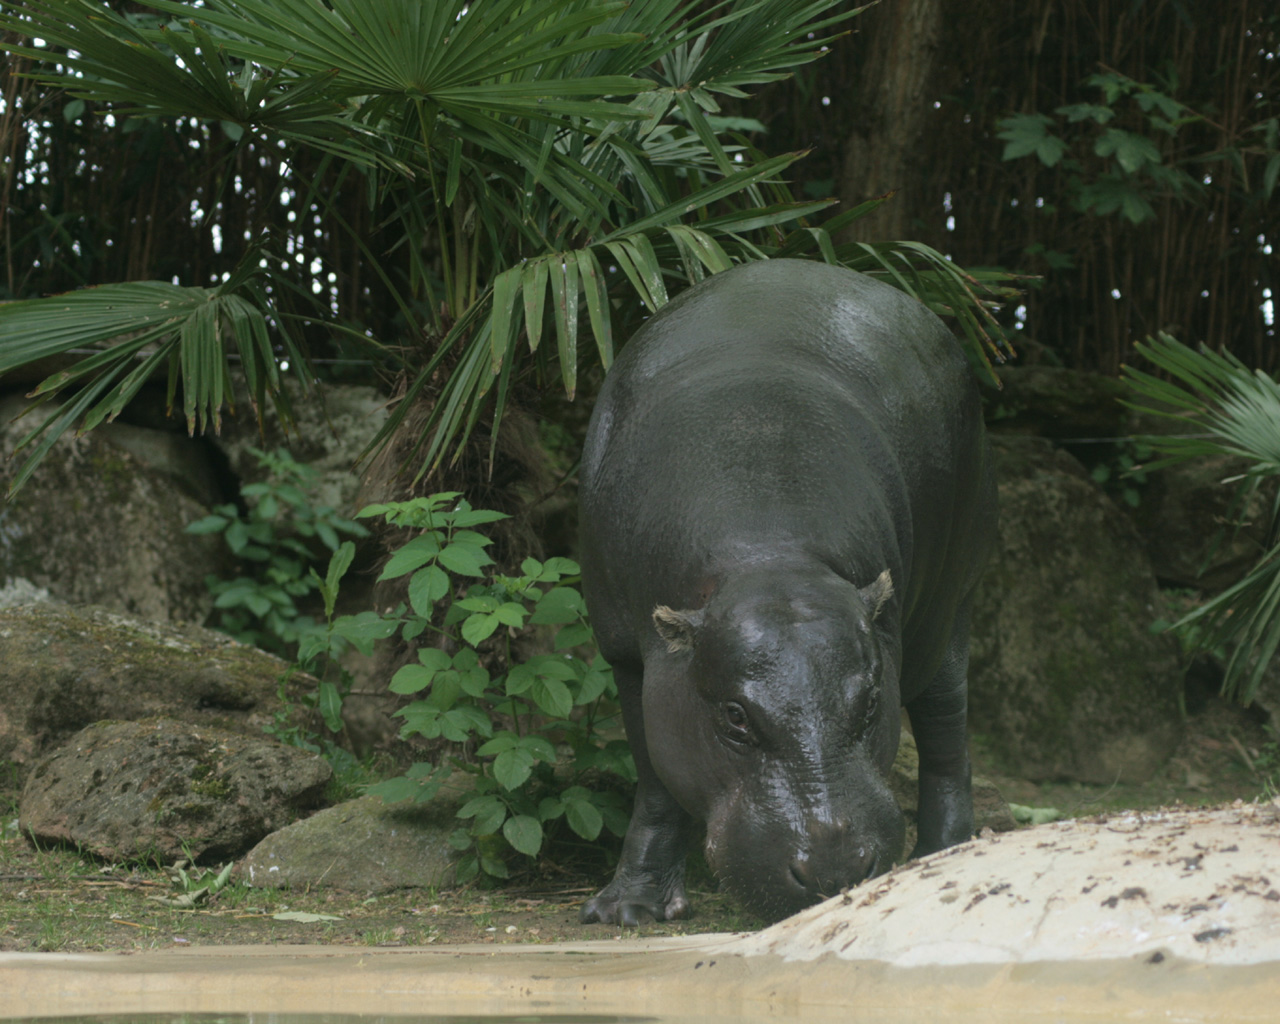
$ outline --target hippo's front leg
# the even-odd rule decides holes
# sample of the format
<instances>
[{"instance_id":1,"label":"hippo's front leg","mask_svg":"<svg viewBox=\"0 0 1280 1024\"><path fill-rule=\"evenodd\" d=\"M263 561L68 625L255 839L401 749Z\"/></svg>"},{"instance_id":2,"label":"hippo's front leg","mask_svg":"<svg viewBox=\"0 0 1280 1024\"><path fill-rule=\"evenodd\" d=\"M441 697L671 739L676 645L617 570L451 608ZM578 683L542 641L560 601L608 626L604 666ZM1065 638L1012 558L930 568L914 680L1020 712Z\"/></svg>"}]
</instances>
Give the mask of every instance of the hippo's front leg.
<instances>
[{"instance_id":1,"label":"hippo's front leg","mask_svg":"<svg viewBox=\"0 0 1280 1024\"><path fill-rule=\"evenodd\" d=\"M971 776L967 739L968 614L966 608L959 614L941 666L928 687L906 705L919 755L917 841L911 857L919 857L970 840L974 834Z\"/></svg>"},{"instance_id":2,"label":"hippo's front leg","mask_svg":"<svg viewBox=\"0 0 1280 1024\"><path fill-rule=\"evenodd\" d=\"M613 665L627 734L636 764L638 780L634 808L614 880L584 905L579 918L584 923L595 922L635 926L649 919L660 921L687 917L691 908L684 887L685 860L697 827L692 818L680 807L654 772L646 745L641 695L642 668L624 663Z\"/></svg>"}]
</instances>

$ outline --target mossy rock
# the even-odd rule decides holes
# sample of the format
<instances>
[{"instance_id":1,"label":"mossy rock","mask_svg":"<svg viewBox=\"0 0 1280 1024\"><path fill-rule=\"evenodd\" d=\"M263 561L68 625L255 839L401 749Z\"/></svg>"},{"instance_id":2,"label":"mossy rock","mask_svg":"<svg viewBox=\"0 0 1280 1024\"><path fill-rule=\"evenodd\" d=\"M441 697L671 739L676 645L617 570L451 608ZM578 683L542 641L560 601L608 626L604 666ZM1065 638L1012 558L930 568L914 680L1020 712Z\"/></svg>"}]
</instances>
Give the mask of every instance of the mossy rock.
<instances>
[{"instance_id":1,"label":"mossy rock","mask_svg":"<svg viewBox=\"0 0 1280 1024\"><path fill-rule=\"evenodd\" d=\"M0 759L27 765L87 725L103 719L133 720L162 715L192 724L260 735L281 705L277 692L282 684L293 699L316 688L316 681L276 657L204 628L136 620L99 608L42 603L0 609Z\"/></svg>"},{"instance_id":2,"label":"mossy rock","mask_svg":"<svg viewBox=\"0 0 1280 1024\"><path fill-rule=\"evenodd\" d=\"M237 857L267 835L319 805L333 770L321 757L261 736L249 736L160 717L134 722L101 721L82 730L33 766L19 802L20 830L40 842L68 843L102 858L170 862L184 855L211 860Z\"/></svg>"}]
</instances>

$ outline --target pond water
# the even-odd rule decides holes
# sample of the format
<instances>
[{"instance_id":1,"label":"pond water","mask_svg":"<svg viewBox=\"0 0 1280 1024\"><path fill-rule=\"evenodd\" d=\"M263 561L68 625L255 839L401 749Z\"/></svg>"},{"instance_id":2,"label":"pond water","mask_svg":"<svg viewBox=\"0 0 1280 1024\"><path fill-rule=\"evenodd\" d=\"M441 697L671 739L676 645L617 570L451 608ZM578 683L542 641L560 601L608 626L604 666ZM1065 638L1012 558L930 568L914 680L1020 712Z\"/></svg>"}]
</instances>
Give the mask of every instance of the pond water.
<instances>
[{"instance_id":1,"label":"pond water","mask_svg":"<svg viewBox=\"0 0 1280 1024\"><path fill-rule=\"evenodd\" d=\"M15 1021L37 1024L660 1024L660 1017L589 1014L446 1015L327 1014L263 1012L259 1013L178 1013L83 1015L29 1018L6 1018L6 1024Z\"/></svg>"}]
</instances>

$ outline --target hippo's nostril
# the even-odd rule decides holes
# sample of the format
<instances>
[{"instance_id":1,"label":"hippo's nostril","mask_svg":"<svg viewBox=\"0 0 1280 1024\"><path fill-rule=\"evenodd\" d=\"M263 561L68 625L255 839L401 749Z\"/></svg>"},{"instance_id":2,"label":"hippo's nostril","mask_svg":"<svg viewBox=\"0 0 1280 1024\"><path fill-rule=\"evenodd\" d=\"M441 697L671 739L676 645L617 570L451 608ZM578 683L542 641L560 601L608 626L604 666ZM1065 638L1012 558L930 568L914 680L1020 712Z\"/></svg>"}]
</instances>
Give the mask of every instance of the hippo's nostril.
<instances>
[{"instance_id":1,"label":"hippo's nostril","mask_svg":"<svg viewBox=\"0 0 1280 1024\"><path fill-rule=\"evenodd\" d=\"M810 889L810 885L804 863L801 861L793 861L789 867L789 875L792 882L800 888L806 890Z\"/></svg>"}]
</instances>

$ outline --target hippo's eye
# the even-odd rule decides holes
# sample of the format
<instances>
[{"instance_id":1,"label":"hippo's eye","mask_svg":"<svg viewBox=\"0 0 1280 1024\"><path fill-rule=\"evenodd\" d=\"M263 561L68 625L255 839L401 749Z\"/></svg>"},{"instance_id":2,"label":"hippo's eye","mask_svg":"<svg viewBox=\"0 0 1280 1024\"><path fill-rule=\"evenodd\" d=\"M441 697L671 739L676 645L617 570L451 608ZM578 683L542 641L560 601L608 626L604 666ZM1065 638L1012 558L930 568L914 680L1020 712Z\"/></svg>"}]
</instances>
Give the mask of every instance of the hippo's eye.
<instances>
[{"instance_id":1,"label":"hippo's eye","mask_svg":"<svg viewBox=\"0 0 1280 1024\"><path fill-rule=\"evenodd\" d=\"M727 702L723 707L723 713L728 735L730 739L736 742L746 742L750 739L749 719L746 711L738 702Z\"/></svg>"}]
</instances>

